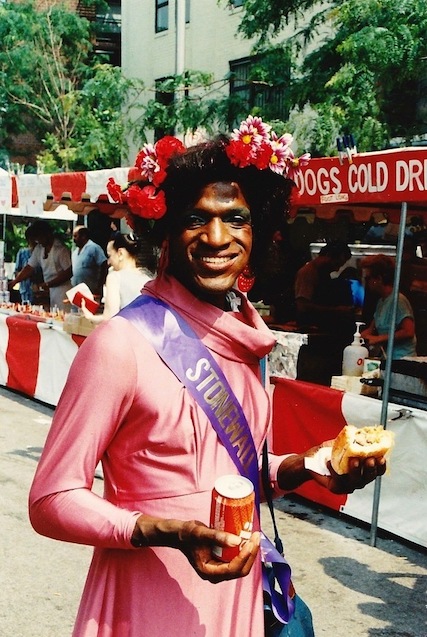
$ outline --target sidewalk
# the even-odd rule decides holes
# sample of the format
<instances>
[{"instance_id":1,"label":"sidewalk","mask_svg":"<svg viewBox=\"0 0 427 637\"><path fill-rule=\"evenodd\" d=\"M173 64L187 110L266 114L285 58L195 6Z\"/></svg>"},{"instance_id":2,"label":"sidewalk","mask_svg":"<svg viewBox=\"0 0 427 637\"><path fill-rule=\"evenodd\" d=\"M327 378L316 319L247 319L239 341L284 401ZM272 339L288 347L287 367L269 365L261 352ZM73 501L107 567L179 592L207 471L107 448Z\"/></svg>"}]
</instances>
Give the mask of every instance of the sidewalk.
<instances>
[{"instance_id":1,"label":"sidewalk","mask_svg":"<svg viewBox=\"0 0 427 637\"><path fill-rule=\"evenodd\" d=\"M380 535L375 548L370 546L369 531L347 519L292 499L283 499L276 503L277 518L287 557L293 568L293 579L297 590L309 605L313 613L317 637L427 637L427 551ZM90 547L66 544L38 536L31 528L27 514L28 491L53 413L52 409L0 388L0 478L1 508L0 513L2 566L0 572L0 637L69 637L92 552ZM268 508L263 509L264 531L271 537ZM102 480L94 480L97 493L102 493Z\"/></svg>"}]
</instances>

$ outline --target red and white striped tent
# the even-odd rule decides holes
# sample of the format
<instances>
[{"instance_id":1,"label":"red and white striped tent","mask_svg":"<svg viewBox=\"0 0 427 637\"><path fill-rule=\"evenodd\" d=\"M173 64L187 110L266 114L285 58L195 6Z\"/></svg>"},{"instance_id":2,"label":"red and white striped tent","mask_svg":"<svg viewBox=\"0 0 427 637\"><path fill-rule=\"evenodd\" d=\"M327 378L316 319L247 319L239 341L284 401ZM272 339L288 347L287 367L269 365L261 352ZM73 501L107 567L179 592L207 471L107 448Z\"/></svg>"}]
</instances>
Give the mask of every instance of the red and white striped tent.
<instances>
[{"instance_id":1,"label":"red and white striped tent","mask_svg":"<svg viewBox=\"0 0 427 637\"><path fill-rule=\"evenodd\" d=\"M373 213L379 211L387 211L387 216L390 222L399 223L401 216L401 202L408 203L408 214L422 215L427 222L427 146L418 148L407 148L359 154L340 159L336 157L313 159L302 169L296 181L300 191L291 212L294 216L302 209L314 211L316 215L324 219L333 219L338 210L351 210L356 221L369 221Z\"/></svg>"},{"instance_id":2,"label":"red and white striped tent","mask_svg":"<svg viewBox=\"0 0 427 637\"><path fill-rule=\"evenodd\" d=\"M408 202L409 214L421 214L427 221L427 147L415 147L352 155L350 159L334 157L313 159L302 169L297 181L300 193L292 211L293 216L301 209L311 210L322 219L332 219L339 210L351 209L356 221L369 221L374 211L386 209L390 222L398 223L400 218L400 202ZM138 172L135 168L121 167L96 171L12 176L5 171L0 171L0 214L8 214L12 208L19 207L21 214L31 216L63 203L79 214L85 214L96 205L101 211L114 216L123 216L124 209L111 201L107 193L106 185L111 176L118 184L124 184L137 176Z\"/></svg>"},{"instance_id":3,"label":"red and white striped tent","mask_svg":"<svg viewBox=\"0 0 427 637\"><path fill-rule=\"evenodd\" d=\"M112 201L107 192L107 183L110 178L114 178L117 183L124 184L137 176L137 170L133 168L114 168L95 171L47 174L33 174L11 175L5 171L0 172L0 214L10 214L18 209L20 215L26 217L49 217L48 213L62 205L64 211L68 209L79 215L85 215L96 207L102 212L114 217L120 217L124 215L126 209Z\"/></svg>"}]
</instances>

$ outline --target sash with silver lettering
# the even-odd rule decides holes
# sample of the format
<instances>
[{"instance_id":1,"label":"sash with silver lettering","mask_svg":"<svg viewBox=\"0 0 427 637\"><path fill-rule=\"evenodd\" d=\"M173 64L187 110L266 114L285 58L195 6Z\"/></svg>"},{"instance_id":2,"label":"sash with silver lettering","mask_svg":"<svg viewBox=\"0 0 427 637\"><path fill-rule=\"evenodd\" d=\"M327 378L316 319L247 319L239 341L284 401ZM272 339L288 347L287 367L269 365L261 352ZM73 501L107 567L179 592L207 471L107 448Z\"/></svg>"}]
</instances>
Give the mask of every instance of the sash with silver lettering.
<instances>
[{"instance_id":1,"label":"sash with silver lettering","mask_svg":"<svg viewBox=\"0 0 427 637\"><path fill-rule=\"evenodd\" d=\"M226 448L240 473L250 479L254 486L257 505L259 511L259 472L257 455L252 435L246 418L241 407L221 369L199 337L179 314L172 308L161 300L143 294L130 304L121 310L118 315L132 322L152 345L159 356L183 384L206 413L219 438ZM281 593L271 587L269 582L263 571L263 587L272 599L274 614L280 622L287 623L293 612L294 605L288 594L290 579L290 566L265 535L261 533L261 554L263 562L272 564Z\"/></svg>"}]
</instances>

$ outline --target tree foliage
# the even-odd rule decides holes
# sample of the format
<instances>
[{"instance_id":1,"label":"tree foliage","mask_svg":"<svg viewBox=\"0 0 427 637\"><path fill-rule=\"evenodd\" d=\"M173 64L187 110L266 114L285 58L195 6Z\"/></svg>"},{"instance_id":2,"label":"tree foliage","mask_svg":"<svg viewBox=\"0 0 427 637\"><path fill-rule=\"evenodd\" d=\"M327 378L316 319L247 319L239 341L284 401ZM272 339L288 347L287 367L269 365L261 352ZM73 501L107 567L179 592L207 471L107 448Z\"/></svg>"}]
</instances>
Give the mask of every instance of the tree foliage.
<instances>
[{"instance_id":1,"label":"tree foliage","mask_svg":"<svg viewBox=\"0 0 427 637\"><path fill-rule=\"evenodd\" d=\"M332 133L352 132L357 137L359 150L371 150L383 148L394 138L401 138L403 143L408 143L414 136L427 132L427 117L420 107L421 87L427 83L427 3L423 0L332 0L328 3L318 0L245 0L240 30L246 36L259 38L255 51L261 45L265 47L280 36L280 32L292 21L294 33L287 43L292 46L296 61L308 42L318 44L295 65L289 88L290 100L301 118L305 105L309 104L316 121ZM324 131L314 125L309 142L313 152L326 151ZM333 34L322 40L320 28ZM335 139L330 138L328 153L333 152Z\"/></svg>"},{"instance_id":2,"label":"tree foliage","mask_svg":"<svg viewBox=\"0 0 427 637\"><path fill-rule=\"evenodd\" d=\"M132 99L143 88L136 83L123 79L120 70L100 62L93 53L93 35L89 22L60 4L53 4L45 10L36 9L32 0L19 3L6 3L0 7L0 104L2 108L0 124L0 146L12 148L14 137L21 133L31 133L43 149L39 158L53 168L68 170L97 168L120 164L121 153L125 148L125 115Z\"/></svg>"},{"instance_id":3,"label":"tree foliage","mask_svg":"<svg viewBox=\"0 0 427 637\"><path fill-rule=\"evenodd\" d=\"M140 116L138 124L143 137L147 130L154 130L157 136L165 134L182 134L193 133L200 127L210 133L227 118L229 105L226 97L218 97L216 90L227 84L227 80L215 81L211 73L188 70L182 74L171 76L158 83L155 88L155 95L147 101Z\"/></svg>"}]
</instances>

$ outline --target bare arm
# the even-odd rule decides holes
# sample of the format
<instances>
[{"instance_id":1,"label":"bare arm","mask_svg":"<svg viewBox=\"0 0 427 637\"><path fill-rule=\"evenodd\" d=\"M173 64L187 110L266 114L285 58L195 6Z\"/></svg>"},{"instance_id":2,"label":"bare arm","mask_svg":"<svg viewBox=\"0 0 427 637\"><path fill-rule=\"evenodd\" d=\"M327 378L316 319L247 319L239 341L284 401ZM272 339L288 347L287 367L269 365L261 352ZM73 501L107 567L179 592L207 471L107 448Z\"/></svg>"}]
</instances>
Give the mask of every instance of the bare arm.
<instances>
[{"instance_id":1,"label":"bare arm","mask_svg":"<svg viewBox=\"0 0 427 637\"><path fill-rule=\"evenodd\" d=\"M94 314L88 310L83 299L82 304L82 311L85 317L94 323L99 323L110 318L119 312L120 308L120 296L119 279L116 272L110 272L107 276L105 287L105 299L104 310L102 314Z\"/></svg>"},{"instance_id":2,"label":"bare arm","mask_svg":"<svg viewBox=\"0 0 427 637\"><path fill-rule=\"evenodd\" d=\"M232 561L227 563L221 562L214 558L212 554L212 548L215 543L224 546L238 546L242 539L233 534L209 528L204 524L196 520L186 521L156 518L142 514L137 520L131 540L132 545L137 548L149 546L166 546L178 549L183 553L200 577L213 583L243 577L249 573L257 556L260 542L260 536L258 532L253 533L250 540L243 545L239 553Z\"/></svg>"},{"instance_id":3,"label":"bare arm","mask_svg":"<svg viewBox=\"0 0 427 637\"><path fill-rule=\"evenodd\" d=\"M310 470L305 467L305 457L314 456L321 447L331 447L333 442L332 440L310 449L305 453L288 456L282 461L278 471L278 484L281 489L291 491L297 488L309 480L314 480L322 486L326 488L333 493L350 493L357 489L362 488L378 476L384 474L386 467L385 458L369 458L365 459L355 458L351 459L350 473L345 475L337 475L328 461L328 467L330 475L322 475Z\"/></svg>"},{"instance_id":4,"label":"bare arm","mask_svg":"<svg viewBox=\"0 0 427 637\"><path fill-rule=\"evenodd\" d=\"M413 318L409 317L405 317L395 331L394 338L395 342L413 338L415 334L415 323ZM373 321L367 330L362 331L362 337L366 339L369 345L386 345L390 337L388 333L380 335L376 334L375 324Z\"/></svg>"},{"instance_id":5,"label":"bare arm","mask_svg":"<svg viewBox=\"0 0 427 637\"><path fill-rule=\"evenodd\" d=\"M72 275L72 270L71 266L65 270L61 271L52 279L45 283L43 287L47 289L57 287L68 281Z\"/></svg>"},{"instance_id":6,"label":"bare arm","mask_svg":"<svg viewBox=\"0 0 427 637\"><path fill-rule=\"evenodd\" d=\"M9 282L9 287L12 288L18 283L30 277L34 271L34 268L28 264L26 264L23 269L19 272L17 274L14 279Z\"/></svg>"}]
</instances>

